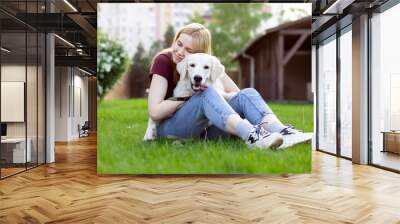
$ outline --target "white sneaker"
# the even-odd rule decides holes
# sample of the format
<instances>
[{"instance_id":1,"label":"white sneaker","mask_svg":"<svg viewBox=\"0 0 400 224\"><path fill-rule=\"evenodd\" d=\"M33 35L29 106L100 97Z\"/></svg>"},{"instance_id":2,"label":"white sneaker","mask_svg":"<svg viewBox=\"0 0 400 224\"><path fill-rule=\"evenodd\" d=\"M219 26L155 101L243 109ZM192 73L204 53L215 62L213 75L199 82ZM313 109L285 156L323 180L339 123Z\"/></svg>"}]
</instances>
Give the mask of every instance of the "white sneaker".
<instances>
[{"instance_id":1,"label":"white sneaker","mask_svg":"<svg viewBox=\"0 0 400 224\"><path fill-rule=\"evenodd\" d=\"M273 133L269 132L259 125L255 125L251 131L250 132L248 139L246 140L246 144L251 147L262 148L269 148L274 149L278 147L283 143L283 139L281 134L277 133Z\"/></svg>"},{"instance_id":2,"label":"white sneaker","mask_svg":"<svg viewBox=\"0 0 400 224\"><path fill-rule=\"evenodd\" d=\"M283 138L283 144L277 149L283 149L294 145L297 144L309 141L313 138L312 137L313 133L304 133L296 129L291 126L286 126L280 133L282 134Z\"/></svg>"}]
</instances>

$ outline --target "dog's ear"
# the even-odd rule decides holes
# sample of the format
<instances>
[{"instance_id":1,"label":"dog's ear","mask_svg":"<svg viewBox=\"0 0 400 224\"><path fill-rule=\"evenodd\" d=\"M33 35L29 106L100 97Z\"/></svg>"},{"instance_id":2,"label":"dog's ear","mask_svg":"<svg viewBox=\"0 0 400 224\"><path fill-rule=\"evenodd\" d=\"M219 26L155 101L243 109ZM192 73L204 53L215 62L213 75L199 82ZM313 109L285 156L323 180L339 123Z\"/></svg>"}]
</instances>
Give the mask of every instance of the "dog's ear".
<instances>
[{"instance_id":1,"label":"dog's ear","mask_svg":"<svg viewBox=\"0 0 400 224\"><path fill-rule=\"evenodd\" d=\"M221 63L217 57L213 56L211 56L213 62L211 70L211 80L214 81L218 79L221 75L225 73L225 68Z\"/></svg>"},{"instance_id":2,"label":"dog's ear","mask_svg":"<svg viewBox=\"0 0 400 224\"><path fill-rule=\"evenodd\" d=\"M187 57L186 57L178 63L176 67L177 71L180 75L180 80L184 80L186 78L187 72Z\"/></svg>"}]
</instances>

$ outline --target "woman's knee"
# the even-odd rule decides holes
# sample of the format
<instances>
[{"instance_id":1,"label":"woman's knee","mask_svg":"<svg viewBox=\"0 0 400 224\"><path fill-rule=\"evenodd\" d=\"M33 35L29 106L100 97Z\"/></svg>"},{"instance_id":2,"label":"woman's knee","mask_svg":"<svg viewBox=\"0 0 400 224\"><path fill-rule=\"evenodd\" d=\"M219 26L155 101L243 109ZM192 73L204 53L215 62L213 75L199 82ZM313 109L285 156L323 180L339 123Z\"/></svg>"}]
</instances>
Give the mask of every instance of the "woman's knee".
<instances>
[{"instance_id":1,"label":"woman's knee","mask_svg":"<svg viewBox=\"0 0 400 224\"><path fill-rule=\"evenodd\" d=\"M252 88L244 88L246 89L242 89L238 94L243 95L253 96L257 95L258 96L260 95L258 91L256 89Z\"/></svg>"},{"instance_id":2,"label":"woman's knee","mask_svg":"<svg viewBox=\"0 0 400 224\"><path fill-rule=\"evenodd\" d=\"M210 86L208 87L207 88L207 89L201 92L201 95L205 97L214 97L218 95L218 93L215 89L214 87Z\"/></svg>"}]
</instances>

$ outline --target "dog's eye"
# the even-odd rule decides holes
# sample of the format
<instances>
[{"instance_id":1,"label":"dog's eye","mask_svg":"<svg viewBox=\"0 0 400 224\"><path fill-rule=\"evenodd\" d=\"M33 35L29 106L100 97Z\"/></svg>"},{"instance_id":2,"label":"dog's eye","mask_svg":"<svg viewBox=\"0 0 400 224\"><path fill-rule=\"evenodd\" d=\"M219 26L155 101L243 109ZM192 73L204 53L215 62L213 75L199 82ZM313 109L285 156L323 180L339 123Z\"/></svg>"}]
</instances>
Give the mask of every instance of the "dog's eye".
<instances>
[{"instance_id":1,"label":"dog's eye","mask_svg":"<svg viewBox=\"0 0 400 224\"><path fill-rule=\"evenodd\" d=\"M209 66L205 65L207 66L204 66L204 69L209 69Z\"/></svg>"},{"instance_id":2,"label":"dog's eye","mask_svg":"<svg viewBox=\"0 0 400 224\"><path fill-rule=\"evenodd\" d=\"M195 67L195 64L191 63L193 64L188 65L191 67Z\"/></svg>"}]
</instances>

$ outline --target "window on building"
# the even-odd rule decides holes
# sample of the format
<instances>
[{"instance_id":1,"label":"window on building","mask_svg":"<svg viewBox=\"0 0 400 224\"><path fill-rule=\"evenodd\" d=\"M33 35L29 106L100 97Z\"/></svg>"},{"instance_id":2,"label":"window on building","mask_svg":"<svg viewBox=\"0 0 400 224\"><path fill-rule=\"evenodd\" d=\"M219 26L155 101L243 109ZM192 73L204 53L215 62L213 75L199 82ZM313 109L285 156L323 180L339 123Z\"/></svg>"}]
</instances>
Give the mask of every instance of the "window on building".
<instances>
[{"instance_id":1,"label":"window on building","mask_svg":"<svg viewBox=\"0 0 400 224\"><path fill-rule=\"evenodd\" d=\"M400 66L398 54L400 51L400 33L398 27L398 21L400 21L400 4L397 5L379 14L374 15L371 19L372 38L371 36L372 44L371 54L372 61L371 66L372 70L371 75L371 119L372 123L371 127L372 147L372 163L378 165L393 169L400 170L400 99Z\"/></svg>"},{"instance_id":2,"label":"window on building","mask_svg":"<svg viewBox=\"0 0 400 224\"><path fill-rule=\"evenodd\" d=\"M352 37L351 26L347 28L349 30L344 30L342 35L340 37L340 149L341 155L350 158L352 157L352 92Z\"/></svg>"},{"instance_id":3,"label":"window on building","mask_svg":"<svg viewBox=\"0 0 400 224\"><path fill-rule=\"evenodd\" d=\"M320 44L318 50L318 91L318 136L318 149L324 151L331 153L336 153L336 41L334 35L325 42Z\"/></svg>"}]
</instances>

